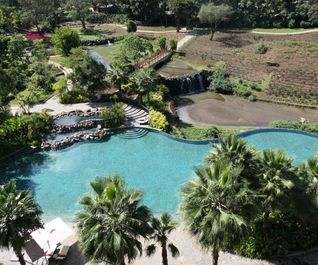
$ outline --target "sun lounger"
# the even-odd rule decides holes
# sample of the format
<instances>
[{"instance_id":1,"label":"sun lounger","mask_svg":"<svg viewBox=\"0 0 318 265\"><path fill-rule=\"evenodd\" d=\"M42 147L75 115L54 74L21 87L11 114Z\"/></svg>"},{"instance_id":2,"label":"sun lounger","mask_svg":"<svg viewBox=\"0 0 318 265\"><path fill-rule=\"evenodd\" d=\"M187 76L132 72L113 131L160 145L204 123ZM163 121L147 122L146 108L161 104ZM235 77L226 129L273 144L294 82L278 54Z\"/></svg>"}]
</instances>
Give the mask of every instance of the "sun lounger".
<instances>
[{"instance_id":1,"label":"sun lounger","mask_svg":"<svg viewBox=\"0 0 318 265\"><path fill-rule=\"evenodd\" d=\"M70 246L63 246L60 250L56 255L54 258L58 260L62 260L66 258L67 255L70 248Z\"/></svg>"}]
</instances>

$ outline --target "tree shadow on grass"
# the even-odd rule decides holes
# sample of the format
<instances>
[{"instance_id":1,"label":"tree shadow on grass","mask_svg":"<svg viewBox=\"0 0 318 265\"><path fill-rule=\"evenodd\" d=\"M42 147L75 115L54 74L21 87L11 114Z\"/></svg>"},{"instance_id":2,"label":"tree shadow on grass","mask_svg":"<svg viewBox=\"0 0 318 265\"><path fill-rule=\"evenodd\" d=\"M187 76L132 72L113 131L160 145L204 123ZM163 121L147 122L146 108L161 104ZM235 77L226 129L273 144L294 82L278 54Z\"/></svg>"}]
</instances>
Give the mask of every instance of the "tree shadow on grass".
<instances>
[{"instance_id":1,"label":"tree shadow on grass","mask_svg":"<svg viewBox=\"0 0 318 265\"><path fill-rule=\"evenodd\" d=\"M245 33L231 32L227 32L229 33L222 34L222 36L218 36L216 35L214 40L213 41L221 43L224 46L230 48L240 48L251 45L253 43L250 39L246 38L243 37L243 33L245 36Z\"/></svg>"}]
</instances>

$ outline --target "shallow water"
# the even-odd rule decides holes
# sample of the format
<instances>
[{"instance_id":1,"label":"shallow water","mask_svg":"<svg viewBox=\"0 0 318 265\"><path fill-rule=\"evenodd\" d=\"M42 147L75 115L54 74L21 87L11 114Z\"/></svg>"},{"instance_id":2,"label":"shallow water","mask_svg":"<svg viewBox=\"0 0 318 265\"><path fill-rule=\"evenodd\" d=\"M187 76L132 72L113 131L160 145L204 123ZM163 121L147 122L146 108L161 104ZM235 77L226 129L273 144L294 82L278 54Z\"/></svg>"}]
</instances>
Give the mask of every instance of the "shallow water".
<instances>
[{"instance_id":1,"label":"shallow water","mask_svg":"<svg viewBox=\"0 0 318 265\"><path fill-rule=\"evenodd\" d=\"M113 135L109 141L104 142L86 143L78 144L62 151L41 152L30 155L26 155L12 161L0 164L0 181L4 182L14 178L18 179L18 187L31 189L43 210L45 219L49 219L56 216L60 216L70 221L79 207L78 201L81 196L90 191L89 182L97 176L105 176L113 174L119 174L126 178L128 186L143 190L145 194L144 203L156 212L176 212L179 201L179 192L182 185L193 176L193 167L200 165L211 148L209 144L193 144L176 141L158 133L149 131L146 135L135 139L125 139L119 134ZM314 155L318 150L318 137L288 132L268 132L254 134L244 137L247 141L260 149L283 149L290 155L296 158L296 164Z\"/></svg>"}]
</instances>

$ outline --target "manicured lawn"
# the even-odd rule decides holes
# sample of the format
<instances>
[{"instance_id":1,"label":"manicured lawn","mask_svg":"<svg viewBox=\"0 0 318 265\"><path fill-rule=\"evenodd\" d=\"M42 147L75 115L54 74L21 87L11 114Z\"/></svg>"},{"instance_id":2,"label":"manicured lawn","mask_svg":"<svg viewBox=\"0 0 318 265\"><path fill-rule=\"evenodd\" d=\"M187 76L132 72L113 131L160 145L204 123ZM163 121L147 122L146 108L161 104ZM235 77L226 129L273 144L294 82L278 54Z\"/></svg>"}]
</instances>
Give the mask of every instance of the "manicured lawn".
<instances>
[{"instance_id":1,"label":"manicured lawn","mask_svg":"<svg viewBox=\"0 0 318 265\"><path fill-rule=\"evenodd\" d=\"M50 61L58 63L65 67L67 67L71 68L71 63L69 59L69 57L61 56L52 56L54 57L50 57Z\"/></svg>"},{"instance_id":2,"label":"manicured lawn","mask_svg":"<svg viewBox=\"0 0 318 265\"><path fill-rule=\"evenodd\" d=\"M202 65L198 65L191 63L185 59L183 58L174 56L170 61L159 69L159 73L160 72L165 75L171 76L182 75L189 75L197 73L200 70L205 67Z\"/></svg>"},{"instance_id":3,"label":"manicured lawn","mask_svg":"<svg viewBox=\"0 0 318 265\"><path fill-rule=\"evenodd\" d=\"M114 44L114 45L107 46L109 45L101 46L96 46L92 48L95 52L99 53L108 63L111 63L119 53L119 49L120 45L118 44Z\"/></svg>"}]
</instances>

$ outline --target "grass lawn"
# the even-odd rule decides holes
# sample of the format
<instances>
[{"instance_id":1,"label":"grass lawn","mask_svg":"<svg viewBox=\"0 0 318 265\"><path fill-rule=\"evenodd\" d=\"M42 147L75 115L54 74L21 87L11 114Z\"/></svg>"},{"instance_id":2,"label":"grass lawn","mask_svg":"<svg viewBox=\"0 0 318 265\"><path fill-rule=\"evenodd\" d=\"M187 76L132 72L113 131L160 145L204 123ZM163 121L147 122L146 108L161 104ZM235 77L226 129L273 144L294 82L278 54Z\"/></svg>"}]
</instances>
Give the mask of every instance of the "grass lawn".
<instances>
[{"instance_id":1,"label":"grass lawn","mask_svg":"<svg viewBox=\"0 0 318 265\"><path fill-rule=\"evenodd\" d=\"M194 74L203 69L207 67L206 66L192 63L186 60L186 59L179 56L174 56L169 62L158 69L158 71L165 75L171 76L182 75L189 75Z\"/></svg>"},{"instance_id":2,"label":"grass lawn","mask_svg":"<svg viewBox=\"0 0 318 265\"><path fill-rule=\"evenodd\" d=\"M219 132L219 134L228 134L230 133L237 134L241 132L249 130L249 128L232 128L217 126L218 127L212 126L201 126L189 124L181 122L180 122L177 127L178 128L173 130L173 134L180 137L181 136L186 139L193 140L208 140L214 138L210 136L210 130L214 131L215 127Z\"/></svg>"},{"instance_id":3,"label":"grass lawn","mask_svg":"<svg viewBox=\"0 0 318 265\"><path fill-rule=\"evenodd\" d=\"M69 57L61 56L51 56L49 60L53 62L59 63L60 64L65 67L71 68L71 63L69 59Z\"/></svg>"},{"instance_id":4,"label":"grass lawn","mask_svg":"<svg viewBox=\"0 0 318 265\"><path fill-rule=\"evenodd\" d=\"M92 51L93 50L98 53L109 63L111 63L119 53L120 44L114 44L114 45L107 46L109 45L101 46L96 46L92 47Z\"/></svg>"},{"instance_id":5,"label":"grass lawn","mask_svg":"<svg viewBox=\"0 0 318 265\"><path fill-rule=\"evenodd\" d=\"M34 101L34 104L37 104L42 103L46 101L52 96L54 95L54 91L50 92L52 93L46 93L43 89L39 95L38 99ZM18 105L17 97L19 94L22 95L27 95L31 92L30 91L26 89L26 90L19 92L15 98L14 99L10 101L10 105Z\"/></svg>"}]
</instances>

